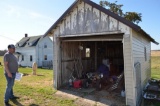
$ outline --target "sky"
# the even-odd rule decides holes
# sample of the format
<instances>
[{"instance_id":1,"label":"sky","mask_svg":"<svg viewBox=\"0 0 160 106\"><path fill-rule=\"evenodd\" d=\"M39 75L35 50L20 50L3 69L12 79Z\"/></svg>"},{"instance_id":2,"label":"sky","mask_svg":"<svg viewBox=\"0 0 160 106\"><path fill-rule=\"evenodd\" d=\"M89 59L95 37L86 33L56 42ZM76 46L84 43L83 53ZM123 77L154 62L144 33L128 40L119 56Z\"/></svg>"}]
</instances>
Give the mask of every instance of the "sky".
<instances>
[{"instance_id":1,"label":"sky","mask_svg":"<svg viewBox=\"0 0 160 106\"><path fill-rule=\"evenodd\" d=\"M7 45L10 44L14 44L24 37L25 33L27 33L29 37L30 36L44 35L45 33L54 23L69 7L75 0L0 0L0 50L2 50L7 49ZM124 12L131 11L142 13L142 21L138 25L144 30L158 42L160 43L160 20L159 22L160 16L160 11L159 13L160 7L160 0L117 0L119 2L116 3L125 5L122 8ZM151 49L154 50L160 49L160 45L155 45L153 42L151 45ZM100 0L92 0L92 1L97 3L98 4ZM108 0L110 2L115 2L116 0Z\"/></svg>"}]
</instances>

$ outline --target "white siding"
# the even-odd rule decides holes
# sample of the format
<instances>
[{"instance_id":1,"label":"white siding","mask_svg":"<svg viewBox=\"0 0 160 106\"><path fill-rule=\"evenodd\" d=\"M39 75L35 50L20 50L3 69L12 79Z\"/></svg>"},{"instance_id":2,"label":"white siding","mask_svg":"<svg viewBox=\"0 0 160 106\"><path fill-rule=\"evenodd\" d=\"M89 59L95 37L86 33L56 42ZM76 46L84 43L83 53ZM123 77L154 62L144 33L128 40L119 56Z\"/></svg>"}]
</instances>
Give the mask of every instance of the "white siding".
<instances>
[{"instance_id":1,"label":"white siding","mask_svg":"<svg viewBox=\"0 0 160 106\"><path fill-rule=\"evenodd\" d=\"M151 75L150 71L151 69L151 65L150 61L151 57L150 59L151 53L151 44L149 40L142 35L141 35L138 33L134 31L133 32L133 37L132 41L133 45L133 51L134 63L139 62L141 63L141 69L142 71L141 73L142 77L141 75L142 88L143 86L150 77ZM144 49L146 46L147 60L145 61Z\"/></svg>"},{"instance_id":2,"label":"white siding","mask_svg":"<svg viewBox=\"0 0 160 106\"><path fill-rule=\"evenodd\" d=\"M33 62L36 62L36 51L35 47L24 47L22 48L16 48L16 52L20 52L21 54L18 61L20 62L18 63L22 66L27 66L32 67ZM30 55L32 55L32 61L30 61ZM24 57L24 61L22 61L22 54Z\"/></svg>"},{"instance_id":3,"label":"white siding","mask_svg":"<svg viewBox=\"0 0 160 106\"><path fill-rule=\"evenodd\" d=\"M61 75L60 71L61 73L60 68L61 70L60 65L61 67L60 62L60 42L58 38L56 37L57 33L54 33L53 40L54 41L53 44L53 55L54 59L53 60L53 65L54 75L53 73L54 77L54 81L53 79L54 83L53 81L54 85L54 86L57 90L59 88L61 84L61 79L60 81L61 77Z\"/></svg>"},{"instance_id":4,"label":"white siding","mask_svg":"<svg viewBox=\"0 0 160 106\"><path fill-rule=\"evenodd\" d=\"M144 85L145 85L147 80L150 78L151 74L151 65L150 61L151 57L150 59L151 51L151 44L150 40L149 40L145 37L139 33L138 33L133 30L132 31L132 44L133 60L133 64L134 64L138 62L140 63L141 67L140 73L139 71L137 74L135 70L134 73L135 71L134 76L135 78L134 79L135 83L134 81L135 85L134 84L135 89L135 100L138 100L137 99L137 94L138 96L137 91L138 93L139 89L143 90ZM137 88L136 86L137 86L136 82L137 84L136 80L139 80L141 84L141 88ZM146 48L146 54L147 60L145 60L145 52L144 52L145 50L144 49ZM137 76L140 75L140 79L136 79L136 74ZM134 101L136 102L138 101L136 101Z\"/></svg>"},{"instance_id":5,"label":"white siding","mask_svg":"<svg viewBox=\"0 0 160 106\"><path fill-rule=\"evenodd\" d=\"M133 68L132 57L132 52L131 39L131 35L129 34L125 34L124 36L123 47L124 51L123 49L124 55L124 70L125 80L125 84L126 100L126 105L134 106L134 94L133 96L134 92L133 87L134 87L133 82L134 84L133 75L133 71L132 66Z\"/></svg>"},{"instance_id":6,"label":"white siding","mask_svg":"<svg viewBox=\"0 0 160 106\"><path fill-rule=\"evenodd\" d=\"M41 41L39 41L36 47L36 56L37 54L36 62L37 62L39 67L43 66L42 65L42 61L44 61L44 55L47 55L47 61L52 61L53 59L53 44L50 38L48 37L44 37L46 38L41 39ZM44 45L47 45L47 48L44 48Z\"/></svg>"},{"instance_id":7,"label":"white siding","mask_svg":"<svg viewBox=\"0 0 160 106\"><path fill-rule=\"evenodd\" d=\"M53 59L53 45L52 40L48 37L44 37L46 38L41 38L37 45L38 46L30 47L22 47L16 48L16 52L22 53L19 56L19 60L18 60L20 65L23 66L27 66L32 67L33 62L35 62L39 65L37 66L42 66L42 62L44 59L44 55L47 55L47 61L52 61ZM24 57L24 61L22 61L22 54ZM30 56L32 56L32 61L30 61ZM47 46L47 48L44 48L45 43Z\"/></svg>"}]
</instances>

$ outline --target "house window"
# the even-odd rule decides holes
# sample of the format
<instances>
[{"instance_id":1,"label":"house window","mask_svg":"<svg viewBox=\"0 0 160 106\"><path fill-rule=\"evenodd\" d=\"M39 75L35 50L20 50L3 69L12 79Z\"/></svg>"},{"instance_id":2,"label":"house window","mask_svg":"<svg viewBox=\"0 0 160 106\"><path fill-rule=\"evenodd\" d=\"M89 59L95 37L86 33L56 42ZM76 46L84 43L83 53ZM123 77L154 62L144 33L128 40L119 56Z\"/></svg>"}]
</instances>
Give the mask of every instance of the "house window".
<instances>
[{"instance_id":1,"label":"house window","mask_svg":"<svg viewBox=\"0 0 160 106\"><path fill-rule=\"evenodd\" d=\"M22 55L22 61L24 61L24 55Z\"/></svg>"},{"instance_id":2,"label":"house window","mask_svg":"<svg viewBox=\"0 0 160 106\"><path fill-rule=\"evenodd\" d=\"M44 60L47 60L47 55L44 55Z\"/></svg>"},{"instance_id":3,"label":"house window","mask_svg":"<svg viewBox=\"0 0 160 106\"><path fill-rule=\"evenodd\" d=\"M147 61L147 51L145 46L144 48L144 53L145 61Z\"/></svg>"},{"instance_id":4,"label":"house window","mask_svg":"<svg viewBox=\"0 0 160 106\"><path fill-rule=\"evenodd\" d=\"M45 42L44 47L45 48L47 48L47 44Z\"/></svg>"},{"instance_id":5,"label":"house window","mask_svg":"<svg viewBox=\"0 0 160 106\"><path fill-rule=\"evenodd\" d=\"M32 55L30 55L30 61L34 60L32 59Z\"/></svg>"},{"instance_id":6,"label":"house window","mask_svg":"<svg viewBox=\"0 0 160 106\"><path fill-rule=\"evenodd\" d=\"M86 48L86 57L90 57L90 48Z\"/></svg>"}]
</instances>

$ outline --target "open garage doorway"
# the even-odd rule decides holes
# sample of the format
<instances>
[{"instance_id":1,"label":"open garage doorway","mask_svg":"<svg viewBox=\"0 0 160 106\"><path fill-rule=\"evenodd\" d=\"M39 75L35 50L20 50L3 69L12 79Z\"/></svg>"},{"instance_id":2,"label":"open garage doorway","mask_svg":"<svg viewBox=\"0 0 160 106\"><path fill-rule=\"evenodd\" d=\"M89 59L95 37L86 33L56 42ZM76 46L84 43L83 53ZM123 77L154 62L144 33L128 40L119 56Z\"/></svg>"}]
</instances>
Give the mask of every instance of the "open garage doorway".
<instances>
[{"instance_id":1,"label":"open garage doorway","mask_svg":"<svg viewBox=\"0 0 160 106\"><path fill-rule=\"evenodd\" d=\"M105 74L103 76L104 78L105 76L107 81L113 83L112 81L116 81L118 76L120 75L124 75L124 69L123 50L123 45L122 41L80 41L76 42L74 41L72 42L62 42L62 46L61 44L62 50L62 64L61 66L63 71L62 74L62 79L64 84L68 82L70 78L72 78L79 79L85 76L84 74L90 73ZM124 76L123 78L123 82L122 88L120 88L124 90Z\"/></svg>"},{"instance_id":2,"label":"open garage doorway","mask_svg":"<svg viewBox=\"0 0 160 106\"><path fill-rule=\"evenodd\" d=\"M88 93L96 91L102 92L103 90L103 94L105 94L104 92L110 93L119 95L115 97L124 96L121 91L125 91L124 74L124 69L123 48L123 42L121 41L62 41L61 44L61 71L62 69L61 76L62 86L78 92ZM125 98L122 97L122 100L121 98L117 98L118 101L120 99L120 102L124 101L124 105L125 103Z\"/></svg>"},{"instance_id":3,"label":"open garage doorway","mask_svg":"<svg viewBox=\"0 0 160 106\"><path fill-rule=\"evenodd\" d=\"M62 81L62 85L68 84L70 79L73 83L75 79L76 80L86 79L89 77L93 80L95 79L101 79L102 83L97 84L99 80L93 85L92 82L88 82L87 81L88 85L83 85L83 86L89 87L90 86L94 87L98 90L103 89L111 89L112 86L116 83L115 88L112 88L113 90L119 88L119 91L125 90L124 79L124 69L123 50L123 45L122 41L71 41L73 42L66 41L62 41L61 46L61 51L62 59L61 57L62 62L61 66L62 70L61 75ZM74 82L73 85L72 85L74 88ZM82 87L82 86L81 84L81 86L78 87ZM82 83L82 81L79 82Z\"/></svg>"}]
</instances>

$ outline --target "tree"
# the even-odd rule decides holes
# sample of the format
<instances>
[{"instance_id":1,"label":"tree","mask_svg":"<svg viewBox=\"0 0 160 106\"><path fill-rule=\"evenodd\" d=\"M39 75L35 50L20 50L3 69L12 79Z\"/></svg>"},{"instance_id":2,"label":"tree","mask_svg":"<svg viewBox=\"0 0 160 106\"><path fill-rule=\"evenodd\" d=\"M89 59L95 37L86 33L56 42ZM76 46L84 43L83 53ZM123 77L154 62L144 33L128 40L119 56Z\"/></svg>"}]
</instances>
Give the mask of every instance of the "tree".
<instances>
[{"instance_id":1,"label":"tree","mask_svg":"<svg viewBox=\"0 0 160 106\"><path fill-rule=\"evenodd\" d=\"M124 6L121 4L117 4L117 1L116 1L113 3L111 3L105 0L101 0L100 3L101 6L108 9L112 12L113 12L118 15L134 23L138 23L137 24L141 21L143 20L141 20L142 14L141 13L133 12L127 12L123 13L122 7Z\"/></svg>"},{"instance_id":2,"label":"tree","mask_svg":"<svg viewBox=\"0 0 160 106\"><path fill-rule=\"evenodd\" d=\"M130 21L138 24L141 20L142 21L141 19L142 15L141 13L131 12L126 12L124 16L124 18Z\"/></svg>"}]
</instances>

